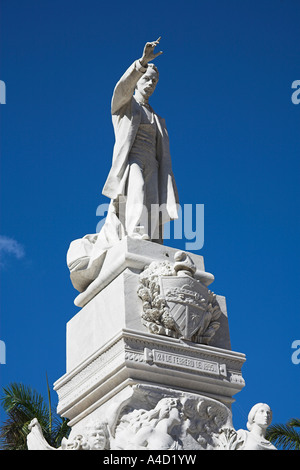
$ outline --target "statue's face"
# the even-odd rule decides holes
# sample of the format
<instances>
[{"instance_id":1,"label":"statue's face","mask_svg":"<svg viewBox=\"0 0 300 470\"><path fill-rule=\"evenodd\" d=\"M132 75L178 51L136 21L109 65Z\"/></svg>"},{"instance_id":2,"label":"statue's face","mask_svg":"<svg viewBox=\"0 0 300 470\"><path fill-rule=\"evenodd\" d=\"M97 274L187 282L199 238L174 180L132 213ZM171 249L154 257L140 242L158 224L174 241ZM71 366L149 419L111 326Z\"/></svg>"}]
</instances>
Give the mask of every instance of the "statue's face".
<instances>
[{"instance_id":1,"label":"statue's face","mask_svg":"<svg viewBox=\"0 0 300 470\"><path fill-rule=\"evenodd\" d=\"M145 98L149 98L151 96L155 89L158 81L158 76L157 72L153 69L149 67L148 68L148 69L144 74L139 80L137 83L136 87L137 91L141 94L141 96Z\"/></svg>"},{"instance_id":2,"label":"statue's face","mask_svg":"<svg viewBox=\"0 0 300 470\"><path fill-rule=\"evenodd\" d=\"M268 427L271 423L272 417L272 413L270 409L267 405L263 405L256 411L254 422L263 429Z\"/></svg>"},{"instance_id":3,"label":"statue's face","mask_svg":"<svg viewBox=\"0 0 300 470\"><path fill-rule=\"evenodd\" d=\"M88 440L90 445L90 449L93 450L102 450L105 448L106 442L106 437L103 430L98 428L95 428L95 430L89 434L89 438Z\"/></svg>"}]
</instances>

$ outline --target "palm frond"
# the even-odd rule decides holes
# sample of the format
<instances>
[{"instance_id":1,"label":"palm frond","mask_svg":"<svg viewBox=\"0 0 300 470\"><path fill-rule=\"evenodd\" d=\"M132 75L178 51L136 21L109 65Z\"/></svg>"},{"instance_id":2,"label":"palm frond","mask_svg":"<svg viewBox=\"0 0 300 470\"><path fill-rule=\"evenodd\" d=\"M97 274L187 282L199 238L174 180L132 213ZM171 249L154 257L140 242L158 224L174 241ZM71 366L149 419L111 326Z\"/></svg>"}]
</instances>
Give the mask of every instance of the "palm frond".
<instances>
[{"instance_id":1,"label":"palm frond","mask_svg":"<svg viewBox=\"0 0 300 470\"><path fill-rule=\"evenodd\" d=\"M27 450L27 436L29 431L28 427L33 418L37 418L43 432L44 437L51 446L59 447L62 438L68 436L70 429L67 425L68 420L57 415L55 410L51 408L51 402L49 398L50 390L47 379L48 395L48 407L42 395L37 392L30 387L17 383L12 383L8 386L3 388L3 394L0 400L7 417L0 430L0 448L4 450Z\"/></svg>"},{"instance_id":2,"label":"palm frond","mask_svg":"<svg viewBox=\"0 0 300 470\"><path fill-rule=\"evenodd\" d=\"M267 429L266 438L269 440L277 447L283 450L300 450L300 435L294 427L288 424L284 425L285 424L276 424L271 426ZM290 420L289 423L294 421L294 420ZM299 419L295 421L299 423ZM295 425L297 426L300 424Z\"/></svg>"},{"instance_id":3,"label":"palm frond","mask_svg":"<svg viewBox=\"0 0 300 470\"><path fill-rule=\"evenodd\" d=\"M288 426L295 427L299 427L300 429L300 419L295 418L291 418L287 423Z\"/></svg>"},{"instance_id":4,"label":"palm frond","mask_svg":"<svg viewBox=\"0 0 300 470\"><path fill-rule=\"evenodd\" d=\"M19 411L20 416L24 415L24 419L30 420L37 417L41 424L48 420L48 410L42 395L41 395L30 387L17 383L12 383L7 387L3 389L3 395L1 398L1 403L5 412L7 413Z\"/></svg>"},{"instance_id":5,"label":"palm frond","mask_svg":"<svg viewBox=\"0 0 300 470\"><path fill-rule=\"evenodd\" d=\"M61 418L56 416L53 423L52 434L52 445L57 448L61 445L61 442L64 437L68 439L71 429L68 425L69 420L66 418Z\"/></svg>"}]
</instances>

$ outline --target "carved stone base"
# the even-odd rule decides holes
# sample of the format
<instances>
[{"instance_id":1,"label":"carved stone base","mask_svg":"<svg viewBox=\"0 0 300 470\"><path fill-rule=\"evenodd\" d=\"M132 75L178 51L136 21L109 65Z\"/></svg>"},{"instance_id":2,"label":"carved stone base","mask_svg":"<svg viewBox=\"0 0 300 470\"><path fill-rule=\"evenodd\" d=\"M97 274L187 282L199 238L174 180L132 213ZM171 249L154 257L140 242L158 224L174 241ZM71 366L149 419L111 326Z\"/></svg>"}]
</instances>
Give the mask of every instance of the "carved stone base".
<instances>
[{"instance_id":1,"label":"carved stone base","mask_svg":"<svg viewBox=\"0 0 300 470\"><path fill-rule=\"evenodd\" d=\"M64 445L66 449L78 448L79 441L82 449L93 448L96 429L102 429L105 436L105 445L102 441L102 449L119 450L207 450L219 448L218 436L223 429L233 429L230 409L220 402L201 395L151 385L139 384L141 385L128 386L73 427L70 437Z\"/></svg>"},{"instance_id":2,"label":"carved stone base","mask_svg":"<svg viewBox=\"0 0 300 470\"><path fill-rule=\"evenodd\" d=\"M246 356L231 350L225 299L209 290L208 286L213 280L213 276L205 271L202 257L150 242L132 239L127 237L110 249L107 253L99 275L76 299L76 304L83 307L67 324L67 373L53 385L59 396L58 412L61 416L69 418L72 429L70 439L62 444L67 448L90 448L94 446L89 442L88 429L99 427L107 443L105 448L118 449L207 449L216 447L213 435L224 428L232 429L230 407L235 395L245 386L241 371Z\"/></svg>"},{"instance_id":3,"label":"carved stone base","mask_svg":"<svg viewBox=\"0 0 300 470\"><path fill-rule=\"evenodd\" d=\"M106 401L101 403L88 414L80 419L73 425L69 439L63 438L60 450L152 450L165 451L184 450L188 451L201 450L277 450L265 437L266 427L271 423L271 411L268 405L261 403L256 404L250 411L247 425L248 431L241 429L237 431L233 428L230 408L219 401L205 396L174 389L147 384L126 385L121 391L115 390L114 395ZM30 432L27 441L29 450L59 450L49 446L43 435L41 427L35 417L29 425Z\"/></svg>"},{"instance_id":4,"label":"carved stone base","mask_svg":"<svg viewBox=\"0 0 300 470\"><path fill-rule=\"evenodd\" d=\"M167 451L182 450L190 451L199 450L277 450L265 437L266 428L271 422L272 414L270 407L263 403L258 403L252 407L248 416L247 431L241 429L237 431L233 428L230 408L219 401L206 396L169 388L146 384L126 386L106 401L98 404L96 408L73 425L71 433L68 439L64 438L59 449L49 446L43 435L41 427L36 418L29 425L30 432L27 438L28 450L159 450Z\"/></svg>"},{"instance_id":5,"label":"carved stone base","mask_svg":"<svg viewBox=\"0 0 300 470\"><path fill-rule=\"evenodd\" d=\"M77 367L57 381L54 385L59 397L58 413L70 419L72 425L106 401L113 394L128 384L153 383L158 385L179 388L183 391L201 393L219 400L228 405L232 403L234 395L243 388L244 382L241 372L241 368L246 358L242 354L205 345L196 344L173 338L123 329L120 333Z\"/></svg>"},{"instance_id":6,"label":"carved stone base","mask_svg":"<svg viewBox=\"0 0 300 470\"><path fill-rule=\"evenodd\" d=\"M224 349L231 349L225 297L211 293L207 286L215 279L212 274L205 272L203 257L193 254L187 254L189 258L178 260L178 250L151 242L126 237L108 251L100 274L88 288L75 299L76 304L83 307L67 324L67 373L75 368L124 329L131 329L144 333L148 332L177 338L181 337ZM171 314L177 320L175 325ZM186 274L189 268L191 275Z\"/></svg>"}]
</instances>

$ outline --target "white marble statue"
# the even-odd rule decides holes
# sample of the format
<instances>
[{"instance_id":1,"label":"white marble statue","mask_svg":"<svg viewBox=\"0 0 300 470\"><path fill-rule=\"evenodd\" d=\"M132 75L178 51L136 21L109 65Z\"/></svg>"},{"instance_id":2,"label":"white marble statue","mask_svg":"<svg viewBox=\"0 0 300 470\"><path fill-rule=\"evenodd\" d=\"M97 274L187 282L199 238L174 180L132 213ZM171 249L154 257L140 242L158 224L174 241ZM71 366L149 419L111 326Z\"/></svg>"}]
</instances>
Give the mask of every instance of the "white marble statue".
<instances>
[{"instance_id":1,"label":"white marble statue","mask_svg":"<svg viewBox=\"0 0 300 470\"><path fill-rule=\"evenodd\" d=\"M247 430L241 429L236 431L232 424L232 417L230 409L219 401L203 396L177 391L169 391L170 395L165 395L167 390L152 386L133 386L135 393L124 401L114 402L106 417L102 413L100 418L93 417L67 439L63 438L61 446L57 449L50 446L44 438L41 427L35 418L29 425L30 432L27 437L28 449L33 450L177 450L276 450L275 446L265 438L266 431L272 420L272 411L266 403L258 403L252 407L248 415Z\"/></svg>"},{"instance_id":2,"label":"white marble statue","mask_svg":"<svg viewBox=\"0 0 300 470\"><path fill-rule=\"evenodd\" d=\"M116 449L134 450L153 449L159 450L182 449L182 446L178 438L182 415L180 401L176 398L168 397L160 400L155 408L149 411L143 410L136 410L123 417L119 425L119 429L116 435L116 440L117 444ZM177 432L174 428L178 427Z\"/></svg>"},{"instance_id":3,"label":"white marble statue","mask_svg":"<svg viewBox=\"0 0 300 470\"><path fill-rule=\"evenodd\" d=\"M262 403L258 403L251 408L248 416L247 427L248 431L243 429L236 431L231 428L224 428L213 436L215 443L215 448L218 450L277 450L273 444L265 438L266 431L272 420L272 412L268 404Z\"/></svg>"},{"instance_id":4,"label":"white marble statue","mask_svg":"<svg viewBox=\"0 0 300 470\"><path fill-rule=\"evenodd\" d=\"M82 292L99 273L107 249L127 235L133 237L162 243L163 233L163 224L178 217L177 209L178 201L177 189L172 169L169 147L169 138L164 119L157 115L149 104L149 99L156 87L159 77L158 71L155 65L149 62L163 53L154 50L161 38L156 41L146 43L142 56L131 65L118 82L114 90L111 106L112 119L115 136L115 142L111 168L103 189L103 194L111 200L105 223L99 233L88 235L71 243L67 256L67 263L71 273L71 279L75 288Z\"/></svg>"},{"instance_id":5,"label":"white marble statue","mask_svg":"<svg viewBox=\"0 0 300 470\"><path fill-rule=\"evenodd\" d=\"M126 208L122 215L125 220L120 221L127 235L154 240L160 240L158 213L154 209L156 204L166 208L161 218L163 223L171 219L177 218L177 192L172 170L169 148L169 141L165 121L156 114L148 102L158 83L159 75L156 66L150 62L163 52L153 53L160 39L146 44L141 58L133 63L124 74L116 85L112 99L111 110L116 142L114 148L112 165L102 193L114 201L114 206L118 205L119 196L126 196Z\"/></svg>"}]
</instances>

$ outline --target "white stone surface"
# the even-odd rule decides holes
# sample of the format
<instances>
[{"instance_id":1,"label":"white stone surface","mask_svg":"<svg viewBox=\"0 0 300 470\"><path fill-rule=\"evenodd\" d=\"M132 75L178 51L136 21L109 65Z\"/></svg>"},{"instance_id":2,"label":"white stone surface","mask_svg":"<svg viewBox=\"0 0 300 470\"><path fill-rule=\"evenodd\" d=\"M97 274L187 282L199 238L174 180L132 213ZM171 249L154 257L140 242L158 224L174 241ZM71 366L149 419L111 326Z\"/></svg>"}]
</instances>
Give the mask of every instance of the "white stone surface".
<instances>
[{"instance_id":1,"label":"white stone surface","mask_svg":"<svg viewBox=\"0 0 300 470\"><path fill-rule=\"evenodd\" d=\"M114 450L179 450L183 449L190 450L198 450L211 449L216 445L212 435L219 433L223 427L233 429L232 424L230 408L218 401L202 395L150 384L141 384L137 385L128 385L109 399L102 403L89 414L74 422L69 440L70 443L78 441L77 436L86 436L86 428L91 428L91 423L105 424L109 437L109 449Z\"/></svg>"},{"instance_id":2,"label":"white stone surface","mask_svg":"<svg viewBox=\"0 0 300 470\"><path fill-rule=\"evenodd\" d=\"M245 385L241 370L246 356L231 350L225 298L214 294L207 288L214 278L210 273L205 272L203 257L151 242L129 237L125 237L107 252L101 271L95 280L77 299L77 303L85 306L67 323L67 373L53 385L59 396L58 414L69 418L72 431L69 441L64 443L65 449L90 448L89 438L85 437L83 441L78 438L83 433L88 434L85 428L91 422L103 424L104 416L110 438L109 445L111 449L155 448L159 433L164 429L165 440L161 439L163 448L178 448L201 449L220 446L224 435L214 443L211 436L202 436L199 429L208 424L210 418L204 414L198 424L193 424L198 430L192 439L190 432L184 434L189 421L186 412L187 397L193 396L194 408L213 399L218 405L218 411L227 409L226 419L230 417L230 408L235 396ZM144 420L137 437L124 441L134 427L134 416L139 421ZM152 415L163 416L166 411L167 407L171 414L159 424L159 429L153 429ZM156 398L150 407L142 391L150 388ZM131 409L126 415L119 411L130 402ZM109 422L114 415L117 421L122 416L117 432L115 423ZM149 289L150 301L142 289ZM236 432L229 425L230 433ZM117 408L118 413L112 411Z\"/></svg>"},{"instance_id":3,"label":"white stone surface","mask_svg":"<svg viewBox=\"0 0 300 470\"><path fill-rule=\"evenodd\" d=\"M129 385L148 383L152 383L162 387L178 388L188 392L202 394L218 400L229 406L234 400L233 396L245 386L241 371L245 358L243 354L210 346L186 342L178 339L136 331L123 329L120 333L80 364L58 380L54 385L59 397L58 413L71 419L71 425L90 413L117 392Z\"/></svg>"},{"instance_id":4,"label":"white stone surface","mask_svg":"<svg viewBox=\"0 0 300 470\"><path fill-rule=\"evenodd\" d=\"M238 450L276 450L276 447L269 441L265 437L267 428L271 424L272 420L272 411L268 404L262 403L258 403L251 408L248 416L247 427L248 431L244 430L238 430L237 433Z\"/></svg>"},{"instance_id":5,"label":"white stone surface","mask_svg":"<svg viewBox=\"0 0 300 470\"><path fill-rule=\"evenodd\" d=\"M83 307L99 292L117 277L125 268L131 268L140 272L154 260L161 261L170 259L174 260L174 255L178 250L174 248L159 244L130 237L124 237L121 241L117 242L113 247L108 250L104 258L101 262L101 269L96 277L85 290L76 297L75 302L76 306ZM203 257L190 253L192 259L196 266L195 278L199 280L206 286L213 282L214 277L211 273L205 272ZM81 276L78 271L77 276Z\"/></svg>"},{"instance_id":6,"label":"white stone surface","mask_svg":"<svg viewBox=\"0 0 300 470\"><path fill-rule=\"evenodd\" d=\"M100 275L80 298L84 306L67 324L67 372L71 371L89 356L94 353L113 337L121 332L123 328L136 331L147 332L148 328L143 324L142 319L144 304L142 298L137 294L140 287L140 274L147 272L143 269L154 261L158 263L165 263L176 266L175 256L178 250L150 242L126 237L112 248L108 253ZM215 296L220 309L220 314L217 320L219 327L209 342L210 345L226 349L231 349L230 343L228 322L225 299L220 296ZM205 273L203 257L190 253L189 258L194 266L194 282L198 283L201 290L207 297L210 292L207 287L214 277L210 273ZM88 303L86 295L91 295L95 294ZM185 278L177 276L180 282Z\"/></svg>"},{"instance_id":7,"label":"white stone surface","mask_svg":"<svg viewBox=\"0 0 300 470\"><path fill-rule=\"evenodd\" d=\"M272 420L272 412L268 404L258 403L252 407L249 413L247 425L248 431L241 429L237 431L229 427L223 427L220 432L213 437L216 450L277 450L275 446L269 441L265 439L266 431Z\"/></svg>"},{"instance_id":8,"label":"white stone surface","mask_svg":"<svg viewBox=\"0 0 300 470\"><path fill-rule=\"evenodd\" d=\"M35 418L30 424L31 431L27 438L28 450L167 450L276 450L275 446L265 439L265 432L271 421L272 413L268 405L261 403L256 404L250 411L247 426L250 431L240 430L236 431L233 426L230 408L218 401L202 395L150 385L143 384L139 385L130 385L115 394L112 398L101 404L93 411L75 423L68 439L64 438L60 448L56 449L48 445L42 433L41 427Z\"/></svg>"}]
</instances>

